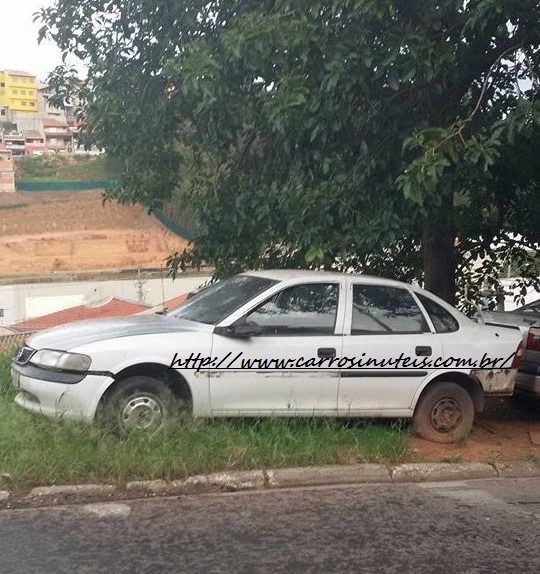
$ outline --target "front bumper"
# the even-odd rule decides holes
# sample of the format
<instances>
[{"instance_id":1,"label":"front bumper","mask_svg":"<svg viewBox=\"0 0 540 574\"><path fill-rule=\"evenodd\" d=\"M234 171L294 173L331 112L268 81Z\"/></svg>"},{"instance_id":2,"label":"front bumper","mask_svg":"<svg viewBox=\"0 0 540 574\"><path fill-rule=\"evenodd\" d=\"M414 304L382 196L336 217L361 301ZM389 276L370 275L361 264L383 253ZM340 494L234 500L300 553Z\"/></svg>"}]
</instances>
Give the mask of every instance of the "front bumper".
<instances>
[{"instance_id":1,"label":"front bumper","mask_svg":"<svg viewBox=\"0 0 540 574\"><path fill-rule=\"evenodd\" d=\"M30 377L19 370L16 366L12 366L11 374L13 386L19 391L15 398L16 404L29 411L47 416L89 422L93 421L99 400L104 390L113 382L113 378L108 376L89 374L83 377L80 382L74 383L53 382Z\"/></svg>"}]
</instances>

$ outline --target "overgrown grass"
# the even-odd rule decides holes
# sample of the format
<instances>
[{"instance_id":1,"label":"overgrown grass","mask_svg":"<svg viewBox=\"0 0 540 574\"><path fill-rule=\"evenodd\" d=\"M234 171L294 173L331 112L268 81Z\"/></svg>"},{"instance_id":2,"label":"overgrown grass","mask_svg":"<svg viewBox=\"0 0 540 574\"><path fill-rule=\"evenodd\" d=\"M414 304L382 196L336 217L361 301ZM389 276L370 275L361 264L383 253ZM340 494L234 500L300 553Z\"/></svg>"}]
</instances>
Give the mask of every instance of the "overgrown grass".
<instances>
[{"instance_id":1,"label":"overgrown grass","mask_svg":"<svg viewBox=\"0 0 540 574\"><path fill-rule=\"evenodd\" d=\"M121 483L132 479L181 478L189 475L227 469L246 469L335 463L340 464L371 461L388 462L403 459L407 448L407 434L396 425L385 423L356 422L352 423L325 419L199 420L168 427L153 435L135 432L127 435L120 435L97 425L88 426L62 421L51 420L24 412L13 403L13 392L8 386L9 360L0 356L0 474L8 473L14 489L40 484L95 482Z\"/></svg>"},{"instance_id":2,"label":"overgrown grass","mask_svg":"<svg viewBox=\"0 0 540 574\"><path fill-rule=\"evenodd\" d=\"M95 157L77 156L73 157L53 154L47 154L40 156L25 156L16 160L15 167L17 180L32 181L86 181L115 179L120 172L120 166L116 161L105 155Z\"/></svg>"},{"instance_id":3,"label":"overgrown grass","mask_svg":"<svg viewBox=\"0 0 540 574\"><path fill-rule=\"evenodd\" d=\"M18 209L19 208L24 207L28 205L27 203L19 202L17 203L16 203L0 205L0 210Z\"/></svg>"}]
</instances>

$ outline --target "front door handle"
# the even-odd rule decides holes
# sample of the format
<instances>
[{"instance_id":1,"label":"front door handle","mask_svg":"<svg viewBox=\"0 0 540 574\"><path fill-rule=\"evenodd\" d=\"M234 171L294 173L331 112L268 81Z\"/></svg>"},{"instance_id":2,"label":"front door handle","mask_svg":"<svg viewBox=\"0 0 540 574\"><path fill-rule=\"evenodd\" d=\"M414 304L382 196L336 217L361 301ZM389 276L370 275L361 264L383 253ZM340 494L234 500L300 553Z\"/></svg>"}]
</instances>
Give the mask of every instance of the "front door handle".
<instances>
[{"instance_id":1,"label":"front door handle","mask_svg":"<svg viewBox=\"0 0 540 574\"><path fill-rule=\"evenodd\" d=\"M319 348L317 352L319 358L334 358L336 355L336 349L334 348Z\"/></svg>"},{"instance_id":2,"label":"front door handle","mask_svg":"<svg viewBox=\"0 0 540 574\"><path fill-rule=\"evenodd\" d=\"M430 356L432 353L432 348L429 346L417 346L415 350L416 355L419 356Z\"/></svg>"}]
</instances>

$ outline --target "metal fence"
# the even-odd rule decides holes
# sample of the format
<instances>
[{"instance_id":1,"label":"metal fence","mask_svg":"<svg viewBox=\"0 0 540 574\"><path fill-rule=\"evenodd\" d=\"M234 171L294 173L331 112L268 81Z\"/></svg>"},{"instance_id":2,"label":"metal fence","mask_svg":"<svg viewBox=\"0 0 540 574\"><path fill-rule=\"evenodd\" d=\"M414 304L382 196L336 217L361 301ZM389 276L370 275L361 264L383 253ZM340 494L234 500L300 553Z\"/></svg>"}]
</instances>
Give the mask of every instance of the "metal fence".
<instances>
[{"instance_id":1,"label":"metal fence","mask_svg":"<svg viewBox=\"0 0 540 574\"><path fill-rule=\"evenodd\" d=\"M19 346L23 345L27 337L33 333L29 332L25 332L23 333L17 333L0 335L0 354L8 354L13 352Z\"/></svg>"},{"instance_id":2,"label":"metal fence","mask_svg":"<svg viewBox=\"0 0 540 574\"><path fill-rule=\"evenodd\" d=\"M60 191L81 191L93 189L99 189L116 187L119 184L118 180L96 180L92 181L16 181L16 190L20 191L33 192Z\"/></svg>"}]
</instances>

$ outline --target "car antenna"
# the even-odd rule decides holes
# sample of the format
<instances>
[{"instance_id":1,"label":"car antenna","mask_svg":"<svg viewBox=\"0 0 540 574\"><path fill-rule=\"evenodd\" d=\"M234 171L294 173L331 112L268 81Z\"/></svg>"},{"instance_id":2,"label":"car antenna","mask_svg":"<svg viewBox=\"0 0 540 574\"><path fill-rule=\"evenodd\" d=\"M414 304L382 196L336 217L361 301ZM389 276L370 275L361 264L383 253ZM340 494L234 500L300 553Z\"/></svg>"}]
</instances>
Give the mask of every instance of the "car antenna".
<instances>
[{"instance_id":1,"label":"car antenna","mask_svg":"<svg viewBox=\"0 0 540 574\"><path fill-rule=\"evenodd\" d=\"M164 285L163 270L163 266L164 265L160 264L160 273L161 285L162 297L162 301L161 305L162 307L161 311L158 311L157 314L159 314L163 315L167 313L167 309L165 306L165 294Z\"/></svg>"}]
</instances>

